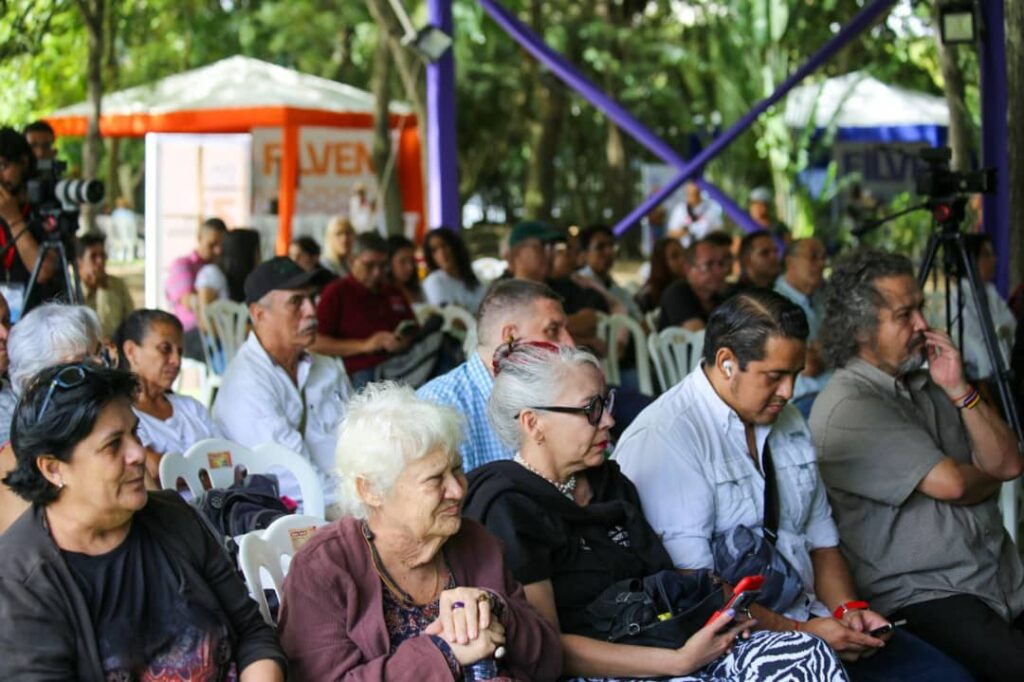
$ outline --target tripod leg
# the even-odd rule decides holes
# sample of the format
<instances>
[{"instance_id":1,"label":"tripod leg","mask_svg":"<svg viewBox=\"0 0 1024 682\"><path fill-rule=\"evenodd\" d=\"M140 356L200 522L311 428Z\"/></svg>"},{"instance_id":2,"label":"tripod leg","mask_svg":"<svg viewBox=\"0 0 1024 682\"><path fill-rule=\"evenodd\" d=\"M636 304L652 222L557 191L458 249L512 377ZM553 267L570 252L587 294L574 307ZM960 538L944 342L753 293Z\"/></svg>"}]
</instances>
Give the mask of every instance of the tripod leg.
<instances>
[{"instance_id":1,"label":"tripod leg","mask_svg":"<svg viewBox=\"0 0 1024 682\"><path fill-rule=\"evenodd\" d=\"M979 316L981 330L985 346L1003 407L1004 416L1020 441L1022 434L1015 398L1011 387L1002 353L999 348L985 290L984 282L981 281L974 263L964 247L961 235L953 243L962 269L966 276L971 289L971 296Z\"/></svg>"},{"instance_id":2,"label":"tripod leg","mask_svg":"<svg viewBox=\"0 0 1024 682\"><path fill-rule=\"evenodd\" d=\"M22 309L22 316L28 311L32 295L36 289L38 284L38 277L43 263L49 251L52 247L48 241L43 241L39 246L39 251L25 291L25 296Z\"/></svg>"}]
</instances>

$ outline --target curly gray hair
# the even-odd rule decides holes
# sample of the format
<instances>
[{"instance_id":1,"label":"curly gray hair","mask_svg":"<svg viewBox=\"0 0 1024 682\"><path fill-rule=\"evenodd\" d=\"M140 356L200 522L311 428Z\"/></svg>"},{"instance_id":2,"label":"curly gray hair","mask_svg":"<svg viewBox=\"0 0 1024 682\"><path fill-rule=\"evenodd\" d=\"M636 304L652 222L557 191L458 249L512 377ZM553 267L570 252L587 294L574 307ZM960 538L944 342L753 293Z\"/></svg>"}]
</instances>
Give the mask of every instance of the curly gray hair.
<instances>
[{"instance_id":1,"label":"curly gray hair","mask_svg":"<svg viewBox=\"0 0 1024 682\"><path fill-rule=\"evenodd\" d=\"M875 286L875 282L880 278L905 275L914 276L914 267L906 256L873 249L864 249L853 252L839 260L833 268L831 277L823 288L824 316L819 337L827 364L835 368L842 367L859 352L861 346L877 332L879 309L885 304L885 300Z\"/></svg>"}]
</instances>

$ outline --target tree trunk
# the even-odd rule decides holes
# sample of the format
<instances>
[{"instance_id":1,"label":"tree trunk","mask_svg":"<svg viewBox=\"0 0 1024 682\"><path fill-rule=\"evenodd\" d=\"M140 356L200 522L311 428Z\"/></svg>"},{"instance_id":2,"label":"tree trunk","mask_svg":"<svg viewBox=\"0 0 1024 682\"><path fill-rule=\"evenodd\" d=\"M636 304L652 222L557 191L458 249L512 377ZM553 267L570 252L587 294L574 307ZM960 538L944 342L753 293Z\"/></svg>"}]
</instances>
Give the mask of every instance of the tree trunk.
<instances>
[{"instance_id":1,"label":"tree trunk","mask_svg":"<svg viewBox=\"0 0 1024 682\"><path fill-rule=\"evenodd\" d=\"M397 183L395 170L396 166L392 147L389 123L390 87L392 63L386 27L378 25L378 42L375 50L371 82L371 88L375 99L374 126L374 139L372 153L378 188L377 195L378 208L383 214L387 234L403 234L403 226L401 196Z\"/></svg>"},{"instance_id":2,"label":"tree trunk","mask_svg":"<svg viewBox=\"0 0 1024 682\"><path fill-rule=\"evenodd\" d=\"M970 170L972 166L972 141L970 121L965 100L965 92L964 77L958 61L955 47L944 46L938 28L938 1L933 6L933 24L940 67L944 83L943 87L949 111L949 125L948 140L952 153L951 168L956 171Z\"/></svg>"},{"instance_id":3,"label":"tree trunk","mask_svg":"<svg viewBox=\"0 0 1024 682\"><path fill-rule=\"evenodd\" d=\"M526 216L531 219L551 220L555 188L555 156L565 112L567 100L564 88L554 77L541 69L534 59L529 58L533 82L532 96L534 117L528 125L528 137L529 157L524 195L524 207ZM535 0L531 5L531 21L533 29L541 36L544 32L543 4Z\"/></svg>"},{"instance_id":4,"label":"tree trunk","mask_svg":"<svg viewBox=\"0 0 1024 682\"><path fill-rule=\"evenodd\" d=\"M110 0L107 5L104 19L105 25L105 41L104 88L116 90L119 78L119 64L117 59L115 38L117 22L117 5L116 0ZM107 164L107 177L105 185L105 204L111 210L116 207L116 203L122 194L119 182L120 150L120 138L112 137L106 140Z\"/></svg>"},{"instance_id":5,"label":"tree trunk","mask_svg":"<svg viewBox=\"0 0 1024 682\"><path fill-rule=\"evenodd\" d=\"M103 88L104 28L103 22L105 0L78 0L78 7L87 30L88 44L87 71L87 99L89 103L87 130L83 148L82 177L87 178L96 178L100 158L102 141L99 126ZM88 231L95 230L95 208L87 205L82 207L81 215Z\"/></svg>"},{"instance_id":6,"label":"tree trunk","mask_svg":"<svg viewBox=\"0 0 1024 682\"><path fill-rule=\"evenodd\" d=\"M1010 275L1011 292L1024 278L1024 127L1019 122L1024 120L1024 0L1005 0L1005 23L1009 121L1018 123L1009 126L1008 153L1009 157Z\"/></svg>"}]
</instances>

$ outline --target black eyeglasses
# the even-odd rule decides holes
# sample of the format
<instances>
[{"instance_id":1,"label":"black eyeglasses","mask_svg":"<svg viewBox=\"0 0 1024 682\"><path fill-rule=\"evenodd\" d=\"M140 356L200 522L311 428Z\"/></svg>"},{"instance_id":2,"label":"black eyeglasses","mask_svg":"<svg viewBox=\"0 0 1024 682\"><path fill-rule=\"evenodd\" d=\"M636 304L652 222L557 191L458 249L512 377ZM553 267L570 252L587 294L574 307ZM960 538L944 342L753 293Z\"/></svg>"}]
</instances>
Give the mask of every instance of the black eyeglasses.
<instances>
[{"instance_id":1,"label":"black eyeglasses","mask_svg":"<svg viewBox=\"0 0 1024 682\"><path fill-rule=\"evenodd\" d=\"M580 407L558 406L533 406L529 409L541 410L558 413L579 414L585 415L589 424L596 427L600 422L606 410L609 415L613 414L616 390L611 388L605 396L595 396L589 400L585 406Z\"/></svg>"},{"instance_id":2,"label":"black eyeglasses","mask_svg":"<svg viewBox=\"0 0 1024 682\"><path fill-rule=\"evenodd\" d=\"M45 414L50 403L56 388L60 388L65 390L75 388L82 385L85 381L86 377L86 372L90 370L86 365L80 364L66 367L58 372L51 382L41 407L36 416L36 422L40 421Z\"/></svg>"}]
</instances>

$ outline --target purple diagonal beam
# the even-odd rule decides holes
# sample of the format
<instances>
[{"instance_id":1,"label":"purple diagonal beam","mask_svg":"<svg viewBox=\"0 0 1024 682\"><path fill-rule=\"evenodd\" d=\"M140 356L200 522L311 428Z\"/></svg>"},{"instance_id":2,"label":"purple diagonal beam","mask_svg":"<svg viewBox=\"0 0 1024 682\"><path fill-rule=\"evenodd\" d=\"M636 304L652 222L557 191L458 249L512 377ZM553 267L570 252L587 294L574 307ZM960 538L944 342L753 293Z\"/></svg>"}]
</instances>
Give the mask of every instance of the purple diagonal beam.
<instances>
[{"instance_id":1,"label":"purple diagonal beam","mask_svg":"<svg viewBox=\"0 0 1024 682\"><path fill-rule=\"evenodd\" d=\"M983 226L992 239L994 251L998 256L996 278L996 285L1003 296L1007 296L1010 279L1010 263L1011 243L1010 236L1009 183L1008 126L1007 120L1008 100L1007 90L1008 86L1005 56L1005 34L1003 0L983 0L980 5L985 30L980 42L982 125L982 165L996 168L996 192L983 197Z\"/></svg>"},{"instance_id":2,"label":"purple diagonal beam","mask_svg":"<svg viewBox=\"0 0 1024 682\"><path fill-rule=\"evenodd\" d=\"M616 234L620 234L636 224L675 191L679 186L730 144L743 132L765 111L779 100L809 74L818 68L854 37L866 29L884 12L894 4L897 0L874 0L862 10L801 67L787 78L773 93L753 107L748 113L712 142L685 165L674 179L649 196L636 208L619 222L614 229Z\"/></svg>"},{"instance_id":3,"label":"purple diagonal beam","mask_svg":"<svg viewBox=\"0 0 1024 682\"><path fill-rule=\"evenodd\" d=\"M572 64L560 54L551 48L527 26L495 0L479 0L480 5L510 36L561 80L609 117L612 121L637 141L665 162L680 170L687 168L687 161L662 139L588 79ZM722 205L725 212L734 221L748 231L761 228L746 212L716 187L705 181L698 182L716 202Z\"/></svg>"}]
</instances>

